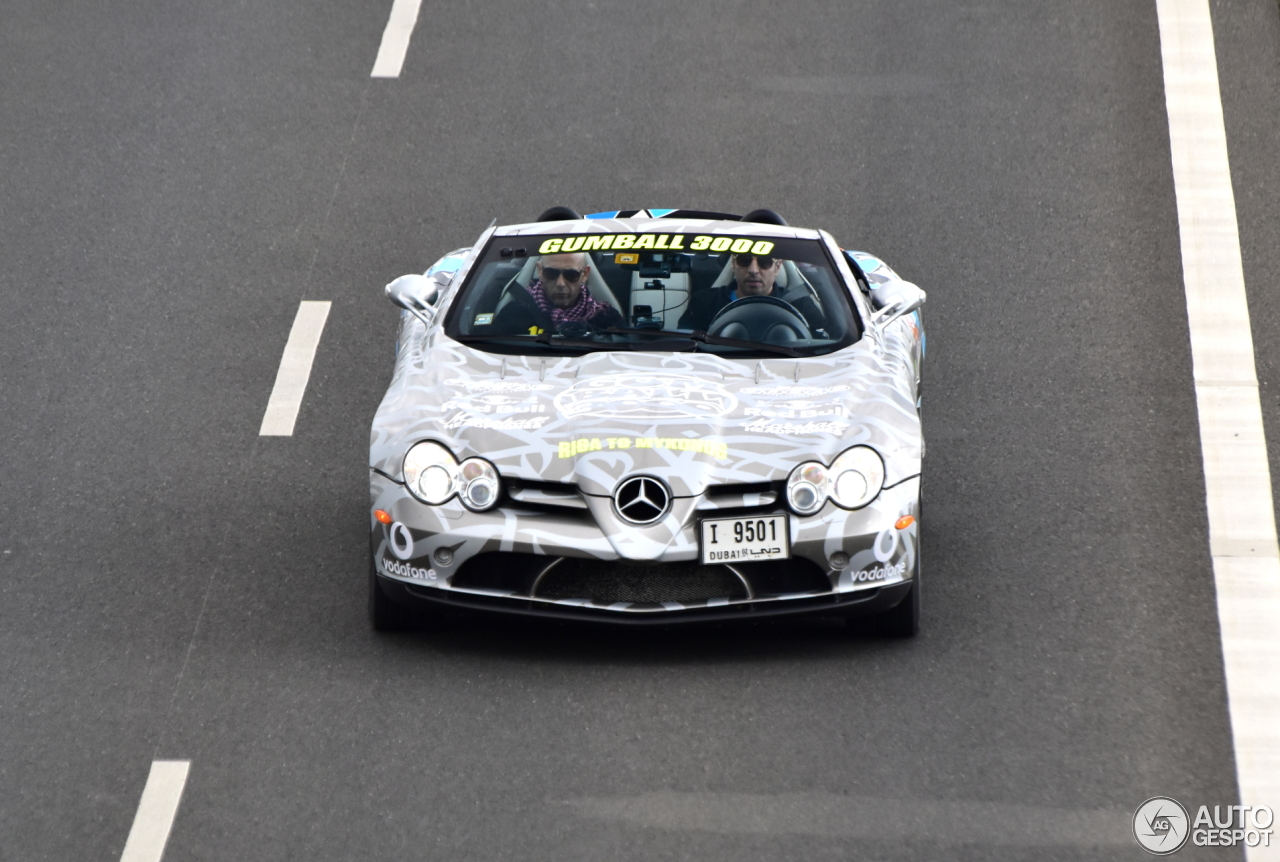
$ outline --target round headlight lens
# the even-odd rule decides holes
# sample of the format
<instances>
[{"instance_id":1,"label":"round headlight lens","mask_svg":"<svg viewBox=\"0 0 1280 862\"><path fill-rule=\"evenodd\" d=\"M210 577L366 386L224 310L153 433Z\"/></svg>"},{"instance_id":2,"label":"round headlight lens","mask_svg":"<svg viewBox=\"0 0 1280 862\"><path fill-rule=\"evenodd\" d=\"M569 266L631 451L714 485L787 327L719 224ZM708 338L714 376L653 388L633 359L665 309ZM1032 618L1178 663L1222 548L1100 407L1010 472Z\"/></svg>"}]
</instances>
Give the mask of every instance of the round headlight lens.
<instances>
[{"instance_id":1,"label":"round headlight lens","mask_svg":"<svg viewBox=\"0 0 1280 862\"><path fill-rule=\"evenodd\" d=\"M492 483L481 480L467 484L465 501L471 509L483 510L491 506L496 496Z\"/></svg>"},{"instance_id":2,"label":"round headlight lens","mask_svg":"<svg viewBox=\"0 0 1280 862\"><path fill-rule=\"evenodd\" d=\"M430 441L425 441L414 445L405 456L403 471L406 486L415 497L429 504L436 505L446 502L454 493L455 477L458 466L452 454L440 444Z\"/></svg>"},{"instance_id":3,"label":"round headlight lens","mask_svg":"<svg viewBox=\"0 0 1280 862\"><path fill-rule=\"evenodd\" d=\"M474 511L484 511L495 505L499 497L500 482L496 469L486 459L472 458L463 462L459 469L460 485L460 496L465 506Z\"/></svg>"},{"instance_id":4,"label":"round headlight lens","mask_svg":"<svg viewBox=\"0 0 1280 862\"><path fill-rule=\"evenodd\" d=\"M847 500L860 499L865 495L867 487L866 478L856 470L846 470L837 477L834 486L834 495L837 500Z\"/></svg>"},{"instance_id":5,"label":"round headlight lens","mask_svg":"<svg viewBox=\"0 0 1280 862\"><path fill-rule=\"evenodd\" d=\"M807 462L799 466L792 472L787 485L787 500L792 509L799 514L806 515L816 512L825 503L827 477L825 467L815 462Z\"/></svg>"},{"instance_id":6,"label":"round headlight lens","mask_svg":"<svg viewBox=\"0 0 1280 862\"><path fill-rule=\"evenodd\" d=\"M791 488L789 499L791 506L799 512L806 513L814 511L821 503L821 495L816 487L806 482L800 482Z\"/></svg>"},{"instance_id":7,"label":"round headlight lens","mask_svg":"<svg viewBox=\"0 0 1280 862\"><path fill-rule=\"evenodd\" d=\"M843 452L833 464L830 473L835 479L828 492L834 502L844 508L855 509L864 506L876 498L882 489L885 476L883 460L875 450L866 446L857 446Z\"/></svg>"},{"instance_id":8,"label":"round headlight lens","mask_svg":"<svg viewBox=\"0 0 1280 862\"><path fill-rule=\"evenodd\" d=\"M448 470L440 465L431 465L421 472L416 486L419 496L430 503L440 503L445 501L451 496L453 489L453 479Z\"/></svg>"}]
</instances>

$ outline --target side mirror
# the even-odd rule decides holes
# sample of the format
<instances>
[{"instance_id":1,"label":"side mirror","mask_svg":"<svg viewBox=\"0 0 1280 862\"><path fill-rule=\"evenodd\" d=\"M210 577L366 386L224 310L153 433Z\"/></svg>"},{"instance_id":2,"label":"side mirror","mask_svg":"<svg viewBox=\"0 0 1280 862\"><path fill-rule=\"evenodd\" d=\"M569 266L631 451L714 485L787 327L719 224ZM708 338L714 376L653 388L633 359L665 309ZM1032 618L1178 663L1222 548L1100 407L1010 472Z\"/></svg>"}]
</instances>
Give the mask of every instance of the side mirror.
<instances>
[{"instance_id":1,"label":"side mirror","mask_svg":"<svg viewBox=\"0 0 1280 862\"><path fill-rule=\"evenodd\" d=\"M433 277L419 274L408 274L397 278L385 286L385 293L393 303L418 317L428 327L435 312L434 306L441 295L442 285L438 275ZM443 274L446 284L448 279L448 274Z\"/></svg>"},{"instance_id":2,"label":"side mirror","mask_svg":"<svg viewBox=\"0 0 1280 862\"><path fill-rule=\"evenodd\" d=\"M870 298L874 309L873 322L879 326L883 326L900 317L919 309L926 301L926 293L916 285L902 280L893 280L873 285Z\"/></svg>"}]
</instances>

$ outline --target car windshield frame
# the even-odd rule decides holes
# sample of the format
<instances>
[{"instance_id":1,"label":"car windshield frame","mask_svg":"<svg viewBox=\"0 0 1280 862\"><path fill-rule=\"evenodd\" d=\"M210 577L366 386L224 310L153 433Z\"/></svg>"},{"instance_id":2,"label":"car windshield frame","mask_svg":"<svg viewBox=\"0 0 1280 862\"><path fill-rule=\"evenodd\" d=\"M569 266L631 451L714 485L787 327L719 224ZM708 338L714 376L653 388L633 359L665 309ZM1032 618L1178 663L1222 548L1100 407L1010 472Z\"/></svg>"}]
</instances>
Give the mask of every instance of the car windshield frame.
<instances>
[{"instance_id":1,"label":"car windshield frame","mask_svg":"<svg viewBox=\"0 0 1280 862\"><path fill-rule=\"evenodd\" d=\"M769 226L755 232L747 225L732 225L732 229L702 225L646 223L640 227L612 220L607 223L539 225L542 230L502 229L491 235L474 258L461 284L450 293L442 322L445 335L474 349L494 353L533 356L575 355L617 350L646 352L701 351L732 358L797 357L823 356L854 344L864 336L865 325L846 279L821 235L810 231L778 232ZM748 253L784 261L789 302L783 302L777 293L752 304L737 296L740 304L785 306L770 312L776 317L808 323L809 335L775 341L771 335L753 339L735 330L726 337L706 333L708 320L696 328L679 328L665 319L671 308L687 313L690 302L720 280L731 255ZM549 333L535 325L529 329L487 331L508 305L522 304L532 316L546 316L523 285L532 275L532 261L547 255L585 252L591 257L593 297L616 310L605 325L560 323L560 329ZM634 302L636 290L646 290L646 297L676 298L675 305L663 305L646 318L631 313L647 303ZM817 327L791 303L821 314ZM595 296L601 281L612 295ZM760 314L758 309L743 309L739 314Z\"/></svg>"}]
</instances>

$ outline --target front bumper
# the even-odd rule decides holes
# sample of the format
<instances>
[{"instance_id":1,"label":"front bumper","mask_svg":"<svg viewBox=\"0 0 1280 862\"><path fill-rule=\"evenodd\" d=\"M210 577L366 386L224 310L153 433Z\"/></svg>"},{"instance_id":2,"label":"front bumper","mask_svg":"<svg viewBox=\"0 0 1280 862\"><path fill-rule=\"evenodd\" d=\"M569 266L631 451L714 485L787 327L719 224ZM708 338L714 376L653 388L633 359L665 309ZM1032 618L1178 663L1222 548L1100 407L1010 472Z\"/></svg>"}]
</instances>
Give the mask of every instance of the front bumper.
<instances>
[{"instance_id":1,"label":"front bumper","mask_svg":"<svg viewBox=\"0 0 1280 862\"><path fill-rule=\"evenodd\" d=\"M788 510L775 503L727 510L714 508L701 498L679 498L663 522L640 529L619 522L608 498L586 497L553 505L526 504L509 499L485 513L470 512L456 500L432 507L415 500L403 486L376 472L371 473L370 538L375 570L385 594L403 604L432 603L490 611L635 624L680 622L807 613L848 616L880 613L893 607L909 593L917 570L920 522L898 531L894 523L904 515L919 516L919 477L912 478L884 491L865 508L848 512L829 502L816 514L805 518L789 512L791 561L700 566L697 527L701 518L782 513ZM383 526L373 515L375 509L389 513L393 523Z\"/></svg>"}]
</instances>

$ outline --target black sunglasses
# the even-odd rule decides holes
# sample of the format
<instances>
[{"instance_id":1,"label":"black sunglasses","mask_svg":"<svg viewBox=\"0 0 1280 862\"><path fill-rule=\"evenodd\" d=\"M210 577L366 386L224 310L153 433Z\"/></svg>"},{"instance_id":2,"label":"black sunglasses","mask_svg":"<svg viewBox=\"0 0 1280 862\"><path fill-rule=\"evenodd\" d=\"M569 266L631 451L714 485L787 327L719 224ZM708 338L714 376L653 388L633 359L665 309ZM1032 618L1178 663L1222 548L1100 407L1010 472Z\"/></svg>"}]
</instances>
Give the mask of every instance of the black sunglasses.
<instances>
[{"instance_id":1,"label":"black sunglasses","mask_svg":"<svg viewBox=\"0 0 1280 862\"><path fill-rule=\"evenodd\" d=\"M543 266L541 270L544 281L554 283L563 275L566 283L571 284L577 283L581 278L584 272L583 270L575 269L563 269L547 266Z\"/></svg>"},{"instance_id":2,"label":"black sunglasses","mask_svg":"<svg viewBox=\"0 0 1280 862\"><path fill-rule=\"evenodd\" d=\"M768 269L772 267L775 261L775 257L768 255L755 255L748 253L734 255L737 263L741 268L749 268L753 259L758 260L760 270Z\"/></svg>"}]
</instances>

